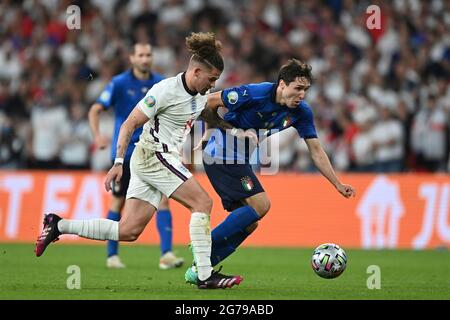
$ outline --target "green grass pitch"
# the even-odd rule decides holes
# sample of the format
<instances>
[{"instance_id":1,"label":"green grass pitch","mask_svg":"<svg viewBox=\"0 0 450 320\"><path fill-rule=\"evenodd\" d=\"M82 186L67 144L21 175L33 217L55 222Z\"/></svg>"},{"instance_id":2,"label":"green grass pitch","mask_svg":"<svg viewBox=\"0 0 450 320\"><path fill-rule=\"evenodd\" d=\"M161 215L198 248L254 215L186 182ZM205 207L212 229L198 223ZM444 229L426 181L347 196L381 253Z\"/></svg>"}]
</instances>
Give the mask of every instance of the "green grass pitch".
<instances>
[{"instance_id":1,"label":"green grass pitch","mask_svg":"<svg viewBox=\"0 0 450 320\"><path fill-rule=\"evenodd\" d=\"M105 244L92 245L52 244L41 258L34 257L34 244L8 244L0 243L0 299L109 299L190 300L211 299L230 300L269 299L273 300L324 299L450 299L450 252L445 250L438 251L382 250L346 250L349 259L346 271L338 278L330 280L323 279L314 274L310 266L311 249L281 248L240 248L237 252L222 263L224 273L243 275L244 279L240 286L225 290L200 290L184 282L185 267L175 270L159 271L158 266L159 248L155 246L122 245L120 249L121 256L128 268L121 270L110 270L105 267ZM80 266L81 275L81 289L68 289L66 283L71 274L67 274L67 268L72 265ZM381 271L381 288L369 290L367 286L367 280L372 274L366 273L369 265L378 265ZM192 259L188 246L175 248L176 252L186 260L188 267Z\"/></svg>"}]
</instances>

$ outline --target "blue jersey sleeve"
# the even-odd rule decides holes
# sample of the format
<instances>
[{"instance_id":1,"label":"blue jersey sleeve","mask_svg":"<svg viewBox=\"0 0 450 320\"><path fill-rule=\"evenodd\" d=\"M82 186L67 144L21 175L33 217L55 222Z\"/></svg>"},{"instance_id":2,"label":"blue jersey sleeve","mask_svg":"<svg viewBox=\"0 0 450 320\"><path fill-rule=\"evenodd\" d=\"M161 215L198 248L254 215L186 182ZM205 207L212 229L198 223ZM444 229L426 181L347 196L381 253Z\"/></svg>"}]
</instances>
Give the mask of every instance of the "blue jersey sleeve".
<instances>
[{"instance_id":1,"label":"blue jersey sleeve","mask_svg":"<svg viewBox=\"0 0 450 320\"><path fill-rule=\"evenodd\" d=\"M100 104L106 109L110 108L114 103L114 100L115 86L113 81L111 81L105 88L100 95L96 102Z\"/></svg>"},{"instance_id":2,"label":"blue jersey sleeve","mask_svg":"<svg viewBox=\"0 0 450 320\"><path fill-rule=\"evenodd\" d=\"M251 94L249 89L247 85L241 85L243 86L229 88L222 91L221 96L224 105L229 111L233 111L238 109L247 104L252 99Z\"/></svg>"},{"instance_id":3,"label":"blue jersey sleeve","mask_svg":"<svg viewBox=\"0 0 450 320\"><path fill-rule=\"evenodd\" d=\"M307 108L302 108L300 117L293 125L296 129L301 138L305 139L316 138L317 138L317 135L314 123L314 120L312 111L309 107Z\"/></svg>"}]
</instances>

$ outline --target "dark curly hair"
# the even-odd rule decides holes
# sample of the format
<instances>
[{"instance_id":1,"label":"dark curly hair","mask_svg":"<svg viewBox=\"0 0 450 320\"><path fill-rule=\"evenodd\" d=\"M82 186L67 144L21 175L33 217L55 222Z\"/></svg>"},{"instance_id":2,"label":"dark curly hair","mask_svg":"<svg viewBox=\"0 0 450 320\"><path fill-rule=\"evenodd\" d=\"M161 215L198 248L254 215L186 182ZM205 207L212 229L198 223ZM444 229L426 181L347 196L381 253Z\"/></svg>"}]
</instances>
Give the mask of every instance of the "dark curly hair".
<instances>
[{"instance_id":1,"label":"dark curly hair","mask_svg":"<svg viewBox=\"0 0 450 320\"><path fill-rule=\"evenodd\" d=\"M302 78L306 78L311 84L313 79L312 78L312 72L311 74L312 67L308 64L300 61L296 59L292 58L288 62L287 64L283 65L280 69L278 77L278 84L282 80L288 85L298 77Z\"/></svg>"}]
</instances>

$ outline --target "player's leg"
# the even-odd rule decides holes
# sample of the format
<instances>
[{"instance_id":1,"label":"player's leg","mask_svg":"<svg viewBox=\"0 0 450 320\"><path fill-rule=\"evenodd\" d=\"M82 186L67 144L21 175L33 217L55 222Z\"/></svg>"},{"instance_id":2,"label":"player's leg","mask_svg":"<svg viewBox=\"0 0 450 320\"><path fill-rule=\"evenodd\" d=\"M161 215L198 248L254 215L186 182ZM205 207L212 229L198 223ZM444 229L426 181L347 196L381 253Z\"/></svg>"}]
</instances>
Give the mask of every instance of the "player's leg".
<instances>
[{"instance_id":1,"label":"player's leg","mask_svg":"<svg viewBox=\"0 0 450 320\"><path fill-rule=\"evenodd\" d=\"M210 164L204 163L205 171L209 179L215 190L221 198L223 206L226 210L231 212L224 221L215 228L212 232L213 247L211 259L213 266L221 261L231 254L254 229L258 220L267 213L270 207L270 203L264 190L249 164Z\"/></svg>"},{"instance_id":2,"label":"player's leg","mask_svg":"<svg viewBox=\"0 0 450 320\"><path fill-rule=\"evenodd\" d=\"M216 265L234 252L239 245L256 229L257 221L265 215L270 208L270 202L260 183L249 165L233 164L208 164L204 163L205 171L209 179L215 190L222 199L222 203L225 209L231 212L224 221L213 229L212 234L212 246L211 259L212 267ZM185 276L186 281L190 283L196 283L197 279L195 267L187 270Z\"/></svg>"},{"instance_id":3,"label":"player's leg","mask_svg":"<svg viewBox=\"0 0 450 320\"><path fill-rule=\"evenodd\" d=\"M107 255L106 266L109 268L125 268L125 266L122 262L118 255L119 243L118 241L111 240L107 240ZM120 221L121 216L121 212L124 206L125 202L125 196L115 195L113 189L113 194L111 202L110 208L107 215L107 219L114 221Z\"/></svg>"},{"instance_id":4,"label":"player's leg","mask_svg":"<svg viewBox=\"0 0 450 320\"><path fill-rule=\"evenodd\" d=\"M168 198L163 195L156 215L156 223L158 231L160 237L160 241L161 257L159 263L159 268L164 270L181 267L183 265L184 259L175 255L172 251L172 216L170 211L169 202Z\"/></svg>"},{"instance_id":5,"label":"player's leg","mask_svg":"<svg viewBox=\"0 0 450 320\"><path fill-rule=\"evenodd\" d=\"M121 216L121 212L124 206L125 202L126 195L130 180L131 175L130 168L130 162L126 160L123 164L123 172L122 177L119 183L113 182L112 191L112 200L110 210L108 214L107 218L116 221L120 221ZM124 268L125 266L121 261L118 255L119 243L118 241L107 240L107 267L112 268Z\"/></svg>"},{"instance_id":6,"label":"player's leg","mask_svg":"<svg viewBox=\"0 0 450 320\"><path fill-rule=\"evenodd\" d=\"M241 244L258 226L258 221L270 210L270 202L265 192L261 192L243 200L244 204L231 212L224 221L215 228L212 233L213 245L211 262L213 266L217 265L221 261L222 261L234 252ZM255 217L255 212L259 216Z\"/></svg>"},{"instance_id":7,"label":"player's leg","mask_svg":"<svg viewBox=\"0 0 450 320\"><path fill-rule=\"evenodd\" d=\"M146 201L135 199L127 199L124 209L124 219L119 222L106 219L76 220L62 219L55 214L49 214L44 217L44 227L42 232L37 241L35 251L37 256L41 255L50 243L56 241L61 234L74 234L86 238L96 240L135 241L143 230L157 208Z\"/></svg>"},{"instance_id":8,"label":"player's leg","mask_svg":"<svg viewBox=\"0 0 450 320\"><path fill-rule=\"evenodd\" d=\"M198 183L189 171L184 166L178 158L170 153L162 153L146 149L138 145L135 149L132 158L132 173L135 168L142 168L140 173L141 179L154 187L166 196L174 199L183 205L191 211L190 233L194 248L194 254L196 259L199 264L199 278L202 280L210 276L213 270L210 259L211 245L211 240L209 216L212 206L212 200Z\"/></svg>"},{"instance_id":9,"label":"player's leg","mask_svg":"<svg viewBox=\"0 0 450 320\"><path fill-rule=\"evenodd\" d=\"M123 216L119 223L119 241L133 241L137 240L141 233L142 233L156 211L156 206L145 200L127 196L127 199L123 211Z\"/></svg>"},{"instance_id":10,"label":"player's leg","mask_svg":"<svg viewBox=\"0 0 450 320\"><path fill-rule=\"evenodd\" d=\"M184 182L169 196L182 204L192 212L189 228L192 248L197 268L198 276L198 280L197 284L199 288L213 289L220 288L231 287L240 283L244 279L239 276L227 276L213 270L210 257L211 253L210 215L212 207L212 200L206 192L200 185L192 175L189 179Z\"/></svg>"},{"instance_id":11,"label":"player's leg","mask_svg":"<svg viewBox=\"0 0 450 320\"><path fill-rule=\"evenodd\" d=\"M189 228L190 235L195 261L197 262L199 277L202 280L207 279L211 274L213 270L210 259L211 249L210 218L210 213L212 209L212 200L203 189L193 176L186 180L172 193L170 197L182 204L191 211L191 216Z\"/></svg>"},{"instance_id":12,"label":"player's leg","mask_svg":"<svg viewBox=\"0 0 450 320\"><path fill-rule=\"evenodd\" d=\"M198 288L209 288L213 289L231 287L240 283L243 279L239 276L227 276L213 270L210 259L211 249L210 214L212 207L212 200L192 175L184 166L176 155L169 153L164 153L154 152L154 156L152 156L152 151L137 146L133 155L137 159L147 159L143 162L147 167L145 174L149 182L156 188L168 197L172 198L180 203L191 211L191 216L189 230L195 260L198 266L198 276L199 280L197 284ZM137 166L140 161L136 161Z\"/></svg>"},{"instance_id":13,"label":"player's leg","mask_svg":"<svg viewBox=\"0 0 450 320\"><path fill-rule=\"evenodd\" d=\"M139 171L133 170L131 177L127 194L127 198L123 212L124 218L119 222L106 219L74 220L62 219L55 214L49 214L44 217L44 228L36 244L36 255L40 256L51 242L56 241L61 234L75 234L85 238L97 240L135 241L148 223L156 210L161 199L161 193L142 179L142 175Z\"/></svg>"}]
</instances>

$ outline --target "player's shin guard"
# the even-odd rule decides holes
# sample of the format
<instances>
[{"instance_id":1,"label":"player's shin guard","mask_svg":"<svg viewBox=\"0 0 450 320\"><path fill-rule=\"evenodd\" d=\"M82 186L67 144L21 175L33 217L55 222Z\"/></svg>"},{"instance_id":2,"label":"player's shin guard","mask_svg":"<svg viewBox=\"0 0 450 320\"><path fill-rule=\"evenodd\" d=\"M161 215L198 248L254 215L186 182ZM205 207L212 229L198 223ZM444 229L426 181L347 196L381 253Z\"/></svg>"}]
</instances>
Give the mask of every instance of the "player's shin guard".
<instances>
[{"instance_id":1,"label":"player's shin guard","mask_svg":"<svg viewBox=\"0 0 450 320\"><path fill-rule=\"evenodd\" d=\"M205 280L210 277L213 269L211 266L211 261L210 257L211 253L211 243L210 222L209 215L205 213L195 212L191 214L190 227L190 234L191 242L193 249L194 258L198 269L198 278L201 280Z\"/></svg>"},{"instance_id":2,"label":"player's shin guard","mask_svg":"<svg viewBox=\"0 0 450 320\"><path fill-rule=\"evenodd\" d=\"M58 222L58 229L61 233L66 234L76 234L82 237L97 240L112 240L119 241L119 222L106 219L78 220L69 220L63 219Z\"/></svg>"}]
</instances>

